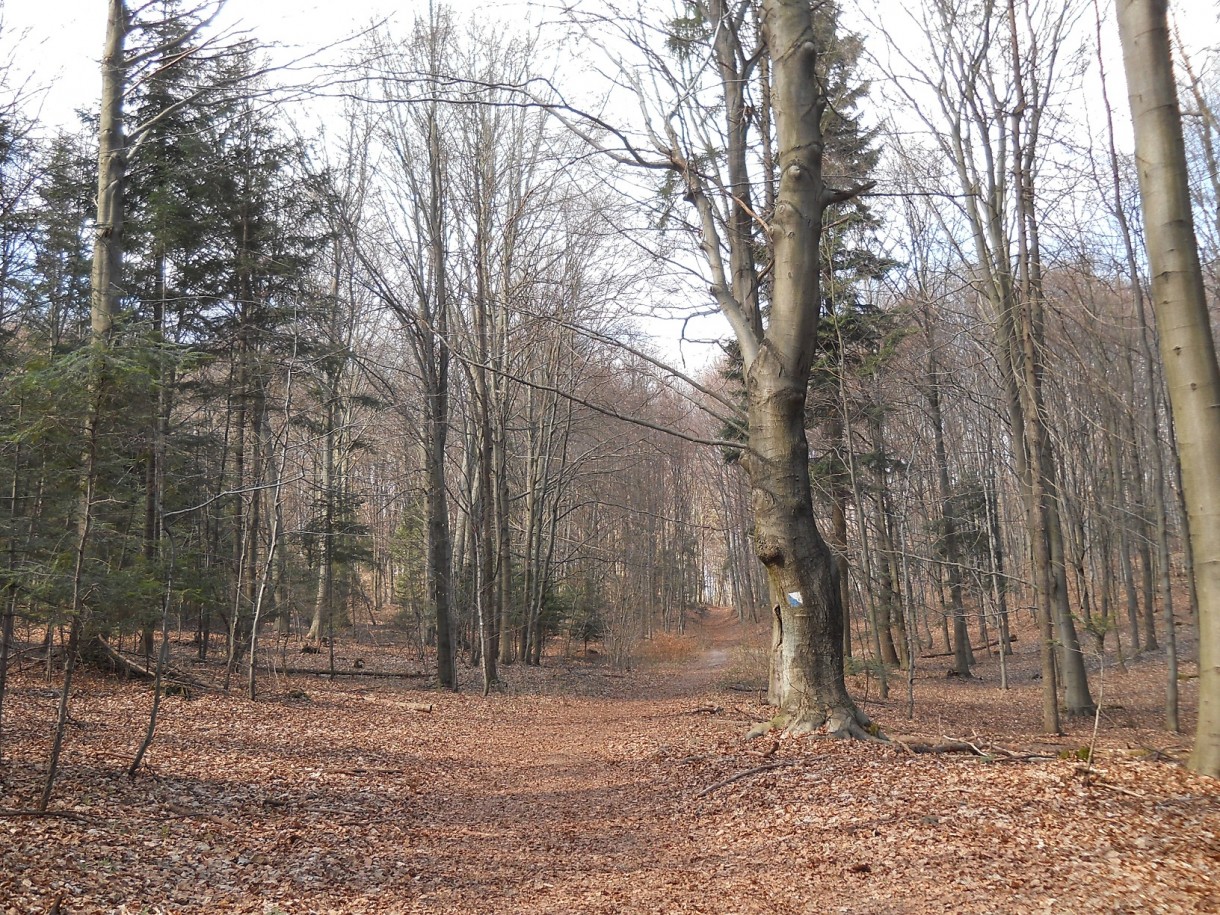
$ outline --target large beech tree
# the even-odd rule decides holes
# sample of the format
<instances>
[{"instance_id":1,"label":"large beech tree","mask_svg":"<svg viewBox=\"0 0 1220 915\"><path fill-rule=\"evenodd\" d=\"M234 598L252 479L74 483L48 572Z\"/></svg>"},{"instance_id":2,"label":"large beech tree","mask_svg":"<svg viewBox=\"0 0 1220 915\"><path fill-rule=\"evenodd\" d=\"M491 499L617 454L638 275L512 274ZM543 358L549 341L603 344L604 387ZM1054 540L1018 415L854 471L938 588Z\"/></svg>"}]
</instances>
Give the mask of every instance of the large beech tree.
<instances>
[{"instance_id":1,"label":"large beech tree","mask_svg":"<svg viewBox=\"0 0 1220 915\"><path fill-rule=\"evenodd\" d=\"M805 404L820 308L820 239L824 209L843 195L825 186L822 173L822 116L826 103L816 71L817 54L810 3L805 0L770 0L763 5L763 35L771 61L771 96L776 137L777 196L770 227L773 261L770 317L768 321L745 321L727 289L716 295L732 324L743 356L750 431L744 464L750 476L758 554L781 601L775 610L779 620L777 696L785 726L791 731L807 731L826 723L831 731L858 735L867 721L848 696L843 677L843 614L833 558L814 521L809 474L809 452L805 429Z\"/></svg>"},{"instance_id":2,"label":"large beech tree","mask_svg":"<svg viewBox=\"0 0 1220 915\"><path fill-rule=\"evenodd\" d=\"M823 181L823 117L827 110L826 81L819 48L835 38L817 31L815 17L826 14L804 0L689 0L669 28L663 50L653 45L655 30L629 16L593 14L580 23L588 34L602 27L639 52L641 64L623 66L622 83L633 88L641 101L643 142L563 104L549 104L558 117L597 148L624 164L669 172L664 192L670 202L661 221L676 217L678 193L690 205L688 226L705 262L710 295L732 328L741 362L746 402L743 415L728 422L746 438L741 463L749 475L756 551L768 573L774 604L771 697L781 710L772 724L798 734L824 726L837 735L867 737L868 720L854 705L844 683L843 604L834 557L819 531L814 516L806 429L806 401L822 303L820 242L826 209L859 193L862 188L832 189ZM720 408L737 409L731 401L716 396Z\"/></svg>"},{"instance_id":3,"label":"large beech tree","mask_svg":"<svg viewBox=\"0 0 1220 915\"><path fill-rule=\"evenodd\" d=\"M1199 607L1199 711L1195 746L1189 761L1193 770L1220 778L1220 406L1220 372L1207 308L1193 224L1185 150L1170 50L1166 0L1117 0L1118 17L1134 130L1139 183L1160 350L1172 409L1191 542L1194 552L1194 574Z\"/></svg>"}]
</instances>

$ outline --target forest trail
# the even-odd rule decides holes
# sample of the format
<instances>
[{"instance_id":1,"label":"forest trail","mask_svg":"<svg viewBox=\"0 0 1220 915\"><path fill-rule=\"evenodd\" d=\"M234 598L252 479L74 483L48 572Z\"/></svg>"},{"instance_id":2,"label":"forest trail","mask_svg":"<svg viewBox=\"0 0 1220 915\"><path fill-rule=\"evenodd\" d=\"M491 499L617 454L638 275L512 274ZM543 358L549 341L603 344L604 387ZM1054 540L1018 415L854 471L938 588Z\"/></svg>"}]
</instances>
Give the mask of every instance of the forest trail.
<instances>
[{"instance_id":1,"label":"forest trail","mask_svg":"<svg viewBox=\"0 0 1220 915\"><path fill-rule=\"evenodd\" d=\"M601 659L553 659L541 670L509 667L506 687L485 699L469 688L451 695L386 681L292 679L257 703L221 694L168 699L147 769L133 785L121 775L148 710L145 688L95 676L81 687L54 818L0 816L0 914L46 912L62 896L61 912L196 913L695 913L1166 912L1220 912L1220 805L1214 785L1165 760L1128 754L1131 743L1167 748L1167 737L1141 726L1142 707L1134 697L1105 726L1091 782L1074 758L991 763L961 756L907 756L895 748L818 739L741 741L751 723L767 715L756 694L726 688L740 682L765 635L713 610L681 639L664 642L671 654L621 676ZM920 714L909 726L926 734L971 734L1012 746L1053 751L1026 726L1037 719L1037 684L1001 695L985 675L973 683L947 682L938 669L919 682ZM53 704L37 676L27 671L13 687L14 714L3 779L5 809L31 807ZM1157 672L1152 662L1110 686L1153 693ZM868 712L888 724L903 724L900 701L868 702ZM1088 740L1092 722L1076 722L1058 745L1070 751ZM857 678L852 687L863 698L869 686Z\"/></svg>"},{"instance_id":2,"label":"forest trail","mask_svg":"<svg viewBox=\"0 0 1220 915\"><path fill-rule=\"evenodd\" d=\"M421 798L428 809L420 823L430 840L417 844L421 909L443 911L532 911L547 912L724 911L723 886L711 887L701 841L674 821L675 802L683 800L681 788L660 775L656 763L673 755L674 748L667 743L668 719L676 715L710 715L715 707L700 700L716 688L743 633L731 611L712 609L705 620L688 624L688 635L699 648L681 661L655 665L644 677L622 678L605 669L586 673L600 688L578 698L548 698L506 705L493 739L473 728L455 741L454 750L435 761L448 786L431 798ZM757 889L758 899L732 911L787 911ZM496 763L470 762L470 743L494 752ZM435 867L439 858L469 862L468 867ZM743 721L723 722L725 735L748 726ZM749 866L740 876L752 887Z\"/></svg>"}]
</instances>

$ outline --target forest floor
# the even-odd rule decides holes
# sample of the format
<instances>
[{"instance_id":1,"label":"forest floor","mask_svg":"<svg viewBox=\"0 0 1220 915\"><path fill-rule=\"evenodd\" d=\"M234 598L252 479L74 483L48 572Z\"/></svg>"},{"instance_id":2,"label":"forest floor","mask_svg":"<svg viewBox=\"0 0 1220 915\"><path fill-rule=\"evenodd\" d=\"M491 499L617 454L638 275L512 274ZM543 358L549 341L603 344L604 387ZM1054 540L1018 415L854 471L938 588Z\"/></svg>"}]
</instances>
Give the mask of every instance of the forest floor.
<instances>
[{"instance_id":1,"label":"forest floor","mask_svg":"<svg viewBox=\"0 0 1220 915\"><path fill-rule=\"evenodd\" d=\"M947 658L925 660L914 681L914 718L906 718L905 676L895 673L890 700L876 700L876 684L852 677L854 692L887 733L959 738L1016 753L911 755L900 747L816 738L741 740L750 724L769 716L753 687L764 634L714 610L684 636L656 639L634 671L619 675L601 657L549 658L542 669L506 668L506 684L484 699L472 686L477 672L463 667L468 689L456 694L421 688L422 680L296 677L266 680L259 702L210 690L165 699L156 739L135 782L123 774L147 723L149 687L91 673L77 681L53 816L30 816L42 781L55 705L54 686L31 668L16 673L5 709L0 826L0 914L99 912L140 913L855 913L1220 912L1220 784L1185 771L1186 738L1159 730L1165 666L1162 652L1140 656L1123 671L1094 669L1094 690L1104 681L1103 709L1091 766L1076 755L1093 742L1093 719L1067 719L1063 738L1039 735L1037 663L1032 638L1010 660L1011 691L998 690L995 658L980 657L977 680L946 679ZM400 649L337 645L338 665L352 671L357 652L370 671L403 662ZM1193 727L1194 680L1184 679L1184 726Z\"/></svg>"}]
</instances>

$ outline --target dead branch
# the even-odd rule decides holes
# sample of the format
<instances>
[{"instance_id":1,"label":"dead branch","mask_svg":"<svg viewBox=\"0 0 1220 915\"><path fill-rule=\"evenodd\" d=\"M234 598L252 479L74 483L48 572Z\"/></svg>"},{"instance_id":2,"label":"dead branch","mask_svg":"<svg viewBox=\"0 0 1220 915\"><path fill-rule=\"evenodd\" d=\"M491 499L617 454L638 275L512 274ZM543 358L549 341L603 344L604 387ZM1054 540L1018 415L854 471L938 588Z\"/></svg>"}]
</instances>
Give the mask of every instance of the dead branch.
<instances>
[{"instance_id":1,"label":"dead branch","mask_svg":"<svg viewBox=\"0 0 1220 915\"><path fill-rule=\"evenodd\" d=\"M155 671L147 668L129 658L109 643L107 639L98 636L92 641L108 662L120 669L128 676L151 683L155 678ZM163 683L172 684L195 689L202 689L202 684L188 675L176 669L167 667L162 674Z\"/></svg>"},{"instance_id":2,"label":"dead branch","mask_svg":"<svg viewBox=\"0 0 1220 915\"><path fill-rule=\"evenodd\" d=\"M954 656L954 652L950 651L949 652L923 653L919 654L919 660L934 659ZM990 653L1001 646L1001 640L989 643L981 649L973 649L976 650L982 650ZM1018 639L1016 634L1010 634L1008 641L1010 644L1017 641Z\"/></svg>"},{"instance_id":3,"label":"dead branch","mask_svg":"<svg viewBox=\"0 0 1220 915\"><path fill-rule=\"evenodd\" d=\"M13 818L55 818L68 819L80 822L89 822L90 818L73 811L51 810L40 811L35 809L0 809L0 819Z\"/></svg>"},{"instance_id":4,"label":"dead branch","mask_svg":"<svg viewBox=\"0 0 1220 915\"><path fill-rule=\"evenodd\" d=\"M702 789L695 797L701 798L721 788L740 780L765 772L794 764L795 760L782 760L762 765L740 772L716 782Z\"/></svg>"},{"instance_id":5,"label":"dead branch","mask_svg":"<svg viewBox=\"0 0 1220 915\"><path fill-rule=\"evenodd\" d=\"M408 672L378 671L365 669L337 670L291 667L277 669L279 673L287 676L298 675L329 676L336 677L359 677L397 679L426 679L432 675L426 673Z\"/></svg>"},{"instance_id":6,"label":"dead branch","mask_svg":"<svg viewBox=\"0 0 1220 915\"><path fill-rule=\"evenodd\" d=\"M1104 788L1131 797L1142 800L1146 800L1148 796L1104 781L1094 778L1088 781L1086 785Z\"/></svg>"},{"instance_id":7,"label":"dead branch","mask_svg":"<svg viewBox=\"0 0 1220 915\"><path fill-rule=\"evenodd\" d=\"M922 754L950 754L957 753L992 759L998 761L1023 761L1055 758L1044 754L1035 753L1021 754L1003 747L957 738L943 736L938 740L913 736L898 737L890 736L889 741L911 755Z\"/></svg>"}]
</instances>

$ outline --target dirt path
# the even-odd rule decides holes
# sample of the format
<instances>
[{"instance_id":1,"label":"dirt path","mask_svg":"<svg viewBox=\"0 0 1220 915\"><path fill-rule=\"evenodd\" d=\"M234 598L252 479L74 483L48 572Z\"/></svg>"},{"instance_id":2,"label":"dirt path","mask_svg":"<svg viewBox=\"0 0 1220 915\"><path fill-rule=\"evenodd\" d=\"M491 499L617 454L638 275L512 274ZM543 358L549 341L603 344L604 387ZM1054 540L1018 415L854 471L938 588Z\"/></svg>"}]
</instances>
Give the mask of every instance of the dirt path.
<instances>
[{"instance_id":1,"label":"dirt path","mask_svg":"<svg viewBox=\"0 0 1220 915\"><path fill-rule=\"evenodd\" d=\"M689 757L698 747L673 735L672 719L702 715L700 697L712 691L729 662L731 647L740 635L727 613L719 613L702 626L699 653L682 664L651 672L646 682L611 683L611 696L505 702L494 744L495 763L471 768L468 749L481 741L481 729L475 721L454 724L454 753L435 758L439 778L452 787L426 799L414 864L419 870L422 894L416 906L444 911L480 911L521 910L552 912L720 911L700 839L683 821L688 802L682 784L668 777L665 763ZM755 903L732 911L786 911L766 903L762 891ZM719 722L726 738L742 730L742 720ZM464 861L456 876L442 861ZM468 776L475 774L478 785L472 792Z\"/></svg>"},{"instance_id":2,"label":"dirt path","mask_svg":"<svg viewBox=\"0 0 1220 915\"><path fill-rule=\"evenodd\" d=\"M1074 759L988 765L962 757L906 757L894 749L818 740L740 742L751 718L765 712L749 694L720 690L734 665L739 630L727 616L713 614L693 637L700 648L690 657L621 678L594 664L509 673L509 695L442 695L394 686L303 682L310 700L270 699L254 704L226 695L169 701L147 775L132 785L119 775L146 710L146 692L111 681L84 681L58 798L66 818L0 817L0 914L46 912L61 897L61 912L196 913L635 913L1220 912L1220 805L1215 787L1170 764L1108 752L1094 765L1100 786L1085 786ZM999 718L991 686L929 679L921 729L967 733ZM34 680L16 683L8 759L39 760L53 705ZM4 808L31 807L40 772L21 761L4 770ZM701 796L704 790L730 775L775 765ZM1084 723L1063 745L1073 747L1089 729ZM897 721L898 702L879 709ZM963 717L947 722L944 715L960 705Z\"/></svg>"}]
</instances>

